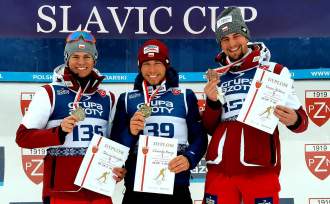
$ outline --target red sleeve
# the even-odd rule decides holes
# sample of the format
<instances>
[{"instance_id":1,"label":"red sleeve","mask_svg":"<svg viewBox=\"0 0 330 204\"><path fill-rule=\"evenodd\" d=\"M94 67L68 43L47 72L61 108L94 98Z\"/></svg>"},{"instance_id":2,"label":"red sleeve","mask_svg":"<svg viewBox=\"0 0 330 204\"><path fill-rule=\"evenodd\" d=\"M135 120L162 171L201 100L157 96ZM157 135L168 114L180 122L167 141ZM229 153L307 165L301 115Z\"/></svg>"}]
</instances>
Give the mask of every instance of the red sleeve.
<instances>
[{"instance_id":1,"label":"red sleeve","mask_svg":"<svg viewBox=\"0 0 330 204\"><path fill-rule=\"evenodd\" d=\"M276 64L274 68L274 71L273 72L277 74L280 74L283 69L283 66L280 64Z\"/></svg>"},{"instance_id":2,"label":"red sleeve","mask_svg":"<svg viewBox=\"0 0 330 204\"><path fill-rule=\"evenodd\" d=\"M308 128L308 117L305 111L302 107L301 105L300 107L296 112L298 115L298 119L296 123L297 124L291 125L293 126L288 126L288 128L292 131L296 133L300 133L304 131Z\"/></svg>"},{"instance_id":3,"label":"red sleeve","mask_svg":"<svg viewBox=\"0 0 330 204\"><path fill-rule=\"evenodd\" d=\"M207 99L206 101L205 110L202 115L202 121L203 125L207 132L207 133L212 135L216 128L219 122L219 119L222 111L220 102L213 102Z\"/></svg>"},{"instance_id":4,"label":"red sleeve","mask_svg":"<svg viewBox=\"0 0 330 204\"><path fill-rule=\"evenodd\" d=\"M53 93L51 85L47 84L48 85L44 85L43 88L45 88L45 90L46 90L49 97L50 103L52 107L53 105Z\"/></svg>"},{"instance_id":5,"label":"red sleeve","mask_svg":"<svg viewBox=\"0 0 330 204\"><path fill-rule=\"evenodd\" d=\"M65 139L65 135L61 134L60 131L61 133L60 127L56 127L48 129L28 129L22 124L21 124L18 129L16 133L16 142L20 147L27 148L39 148L51 146L61 145L64 143Z\"/></svg>"}]
</instances>

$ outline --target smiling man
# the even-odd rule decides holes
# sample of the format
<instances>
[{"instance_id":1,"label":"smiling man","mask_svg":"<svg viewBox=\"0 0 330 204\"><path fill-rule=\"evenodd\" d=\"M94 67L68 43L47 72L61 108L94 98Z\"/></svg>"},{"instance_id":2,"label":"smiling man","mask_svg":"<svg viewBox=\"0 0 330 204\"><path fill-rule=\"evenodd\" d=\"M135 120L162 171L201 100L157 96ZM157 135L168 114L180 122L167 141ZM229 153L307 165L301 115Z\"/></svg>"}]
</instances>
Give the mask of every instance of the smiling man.
<instances>
[{"instance_id":1,"label":"smiling man","mask_svg":"<svg viewBox=\"0 0 330 204\"><path fill-rule=\"evenodd\" d=\"M38 148L47 147L47 154L44 159L43 194L42 196L44 203L58 204L72 204L76 203L83 204L107 204L112 203L111 198L79 187L73 184L85 153L94 133L105 136L109 136L110 119L112 108L115 102L114 97L112 93L101 88L100 84L104 78L94 67L97 59L98 53L95 46L96 41L93 35L86 32L78 31L72 33L67 37L64 53L64 58L65 64L58 66L54 71L53 82L40 88L36 93L17 131L16 141L19 146L25 148ZM120 181L123 177L125 173L125 169L121 168L114 168L115 180ZM90 104L97 104L97 108L92 109ZM102 112L98 111L98 107Z\"/></svg>"},{"instance_id":2,"label":"smiling man","mask_svg":"<svg viewBox=\"0 0 330 204\"><path fill-rule=\"evenodd\" d=\"M263 43L249 43L250 35L249 30L243 19L240 9L236 7L228 7L217 18L216 39L222 50L216 58L222 67L229 68L229 71L219 77L209 77L209 81L205 86L204 90L207 97L205 111L203 115L203 124L212 138L209 145L206 157L206 161L208 169L205 186L204 203L235 204L260 204L265 203L278 204L280 187L279 178L281 163L280 141L278 127L272 135L244 124L236 120L250 88L252 80L257 69L261 68L289 79L290 74L287 68L274 62L270 62L270 53ZM292 87L284 106L269 107L268 114L273 114L278 117L280 122L293 132L297 133L305 131L308 125L308 118ZM222 91L222 96L219 98L218 85Z\"/></svg>"},{"instance_id":3,"label":"smiling man","mask_svg":"<svg viewBox=\"0 0 330 204\"><path fill-rule=\"evenodd\" d=\"M178 87L179 85L178 73L170 65L168 50L165 44L158 40L147 40L140 48L138 52L138 62L139 72L136 78L133 91L128 92L121 94L118 100L115 117L111 134L111 138L131 148L130 153L125 165L127 172L125 179L125 183L126 189L122 204L140 203L147 204L166 204L171 203L192 204L189 188L190 170L194 169L206 151L207 143L207 137L201 125L201 120L197 103L197 99L192 90ZM133 190L137 156L138 140L140 134L158 137L176 138L179 142L178 151L178 156L169 162L168 169L176 174L173 195L169 195L150 193L134 192Z\"/></svg>"}]
</instances>

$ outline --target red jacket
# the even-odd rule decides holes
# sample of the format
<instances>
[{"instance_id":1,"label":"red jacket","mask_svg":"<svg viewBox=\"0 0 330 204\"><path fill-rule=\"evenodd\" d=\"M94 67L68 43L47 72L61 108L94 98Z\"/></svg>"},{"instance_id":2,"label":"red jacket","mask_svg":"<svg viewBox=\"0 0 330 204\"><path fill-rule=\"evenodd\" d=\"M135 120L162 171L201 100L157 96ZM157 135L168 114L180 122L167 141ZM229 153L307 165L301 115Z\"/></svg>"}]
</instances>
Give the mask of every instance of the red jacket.
<instances>
[{"instance_id":1,"label":"red jacket","mask_svg":"<svg viewBox=\"0 0 330 204\"><path fill-rule=\"evenodd\" d=\"M215 102L207 100L205 110L202 117L204 127L212 137L207 151L206 160L209 169L216 169L227 175L235 175L253 172L266 171L274 171L279 173L281 165L280 143L278 127L273 134L269 134L260 130L244 124L236 120L248 91L255 72L256 68L262 68L280 75L287 76L289 73L288 69L278 64L267 61L268 57L262 52L269 52L265 49L262 49L261 45L254 45L250 48L250 52L239 66L234 67L226 74L222 76L220 84L224 93L225 102L222 105L219 101ZM296 110L298 117L298 121L293 126L287 127L292 131L297 133L302 132L307 129L308 123L308 118L299 101L293 89L291 94L290 92L286 105ZM226 65L226 57L223 53L218 56L219 61Z\"/></svg>"},{"instance_id":2,"label":"red jacket","mask_svg":"<svg viewBox=\"0 0 330 204\"><path fill-rule=\"evenodd\" d=\"M105 196L88 190L82 189L76 193L64 193L59 191L77 191L80 187L75 185L74 181L86 150L94 132L105 136L109 136L109 129L110 117L114 100L114 95L99 88L100 83L104 77L99 75L96 69L88 78L91 82L82 97L80 106L84 108L86 112L86 119L77 123L75 130L71 133L67 134L61 130L60 125L61 121L71 113L73 106L73 101L79 88L76 78L65 67L58 67L54 73L54 79L53 83L44 86L35 94L27 112L24 117L16 133L16 141L19 146L25 148L42 148L47 147L47 154L44 159L43 194L43 199L46 200L51 196L68 197L77 199L88 200Z\"/></svg>"}]
</instances>

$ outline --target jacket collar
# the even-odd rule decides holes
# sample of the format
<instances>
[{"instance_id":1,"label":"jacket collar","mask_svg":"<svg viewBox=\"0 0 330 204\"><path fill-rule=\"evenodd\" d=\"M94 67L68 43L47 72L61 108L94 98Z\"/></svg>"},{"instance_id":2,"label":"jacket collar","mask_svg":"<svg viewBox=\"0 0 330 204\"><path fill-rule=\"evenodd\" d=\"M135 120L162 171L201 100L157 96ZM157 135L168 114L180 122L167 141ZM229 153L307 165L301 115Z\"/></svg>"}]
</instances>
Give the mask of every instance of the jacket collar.
<instances>
[{"instance_id":1,"label":"jacket collar","mask_svg":"<svg viewBox=\"0 0 330 204\"><path fill-rule=\"evenodd\" d=\"M74 91L78 91L80 86L83 86L87 84L88 86L85 91L85 93L94 93L98 88L98 87L105 77L99 74L98 70L94 69L92 71L86 78L82 79L81 79L76 75L70 71L71 70L67 67L63 66L53 72L57 71L56 72L56 76L54 76L54 80L58 83L62 83L70 89ZM90 81L89 82L89 83L86 82ZM81 87L84 88L86 87Z\"/></svg>"},{"instance_id":2,"label":"jacket collar","mask_svg":"<svg viewBox=\"0 0 330 204\"><path fill-rule=\"evenodd\" d=\"M249 50L247 54L243 57L243 61L232 67L231 66L231 71L243 71L254 67L258 65L263 61L269 61L270 59L270 53L263 43L249 43L248 46ZM223 51L217 55L215 60L224 66L229 65L236 62L231 62Z\"/></svg>"}]
</instances>

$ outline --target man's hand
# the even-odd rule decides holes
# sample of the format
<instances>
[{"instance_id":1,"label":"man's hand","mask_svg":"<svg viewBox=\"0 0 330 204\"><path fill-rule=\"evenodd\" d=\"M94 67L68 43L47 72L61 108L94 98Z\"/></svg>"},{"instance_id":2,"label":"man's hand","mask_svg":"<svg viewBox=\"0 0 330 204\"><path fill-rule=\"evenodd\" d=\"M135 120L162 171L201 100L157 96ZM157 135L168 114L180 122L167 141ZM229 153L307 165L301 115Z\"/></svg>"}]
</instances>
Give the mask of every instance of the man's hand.
<instances>
[{"instance_id":1,"label":"man's hand","mask_svg":"<svg viewBox=\"0 0 330 204\"><path fill-rule=\"evenodd\" d=\"M140 131L144 129L144 127L145 119L143 115L140 111L137 111L133 116L130 121L130 130L131 134L137 136Z\"/></svg>"},{"instance_id":2,"label":"man's hand","mask_svg":"<svg viewBox=\"0 0 330 204\"><path fill-rule=\"evenodd\" d=\"M74 130L73 129L78 121L78 118L76 116L72 115L71 115L67 117L63 119L63 120L60 125L63 132L70 133Z\"/></svg>"},{"instance_id":3,"label":"man's hand","mask_svg":"<svg viewBox=\"0 0 330 204\"><path fill-rule=\"evenodd\" d=\"M214 78L207 82L207 83L204 88L204 93L206 94L207 98L214 102L218 100L218 83L220 83L220 80L218 78Z\"/></svg>"},{"instance_id":4,"label":"man's hand","mask_svg":"<svg viewBox=\"0 0 330 204\"><path fill-rule=\"evenodd\" d=\"M176 173L180 173L180 172L188 170L190 166L190 164L188 160L185 156L181 155L178 156L174 158L169 162L168 167L170 171Z\"/></svg>"},{"instance_id":5,"label":"man's hand","mask_svg":"<svg viewBox=\"0 0 330 204\"><path fill-rule=\"evenodd\" d=\"M128 171L124 168L118 167L114 167L112 171L115 175L113 175L113 179L117 181L117 183L121 181L125 176L127 172Z\"/></svg>"},{"instance_id":6,"label":"man's hand","mask_svg":"<svg viewBox=\"0 0 330 204\"><path fill-rule=\"evenodd\" d=\"M280 122L287 126L289 126L293 125L297 122L298 118L298 116L294 109L289 108L281 105L278 105L275 107L274 114L277 118L278 117Z\"/></svg>"}]
</instances>

